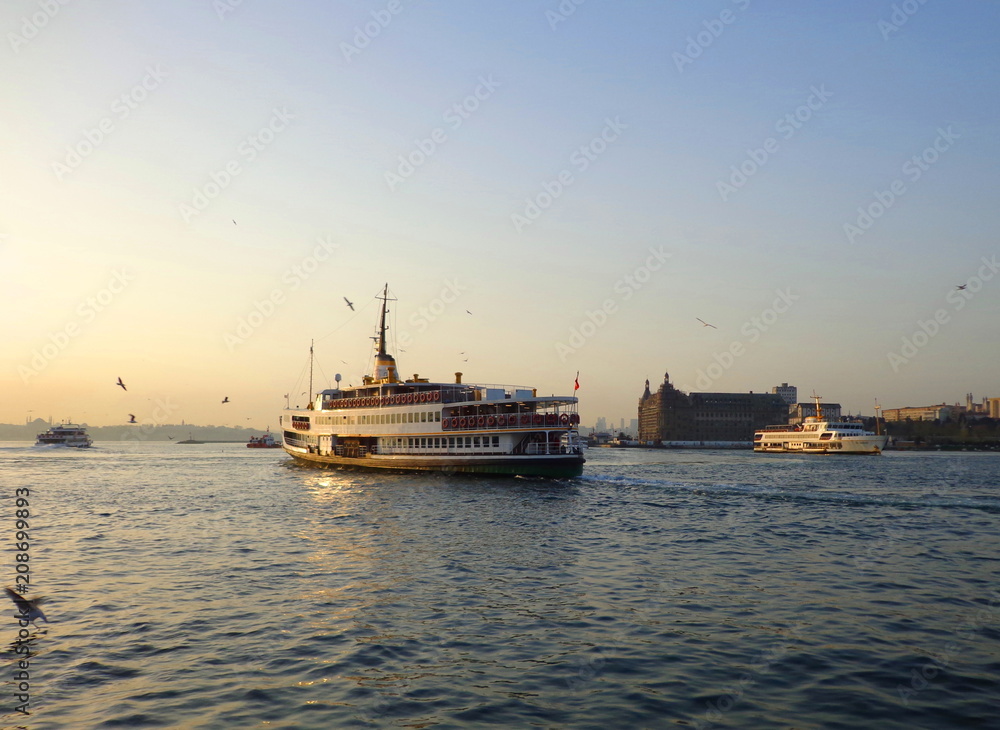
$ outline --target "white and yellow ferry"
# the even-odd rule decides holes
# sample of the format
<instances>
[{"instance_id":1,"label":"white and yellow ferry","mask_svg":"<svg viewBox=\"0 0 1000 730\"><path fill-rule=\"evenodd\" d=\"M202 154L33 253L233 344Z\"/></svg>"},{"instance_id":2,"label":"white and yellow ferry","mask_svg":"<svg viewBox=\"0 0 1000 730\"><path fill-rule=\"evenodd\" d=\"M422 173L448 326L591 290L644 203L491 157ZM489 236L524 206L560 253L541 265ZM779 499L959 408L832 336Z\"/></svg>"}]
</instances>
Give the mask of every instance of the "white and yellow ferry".
<instances>
[{"instance_id":1,"label":"white and yellow ferry","mask_svg":"<svg viewBox=\"0 0 1000 730\"><path fill-rule=\"evenodd\" d=\"M361 387L331 388L318 393L305 409L286 408L281 417L283 448L296 460L311 465L367 469L559 477L580 476L585 461L578 431L577 397L569 396L538 396L535 389L516 386L469 384L462 382L462 373L456 373L454 382L433 382L417 375L405 380L400 379L394 357L386 352L386 318L388 290L383 291L373 375L365 376Z\"/></svg>"},{"instance_id":2,"label":"white and yellow ferry","mask_svg":"<svg viewBox=\"0 0 1000 730\"><path fill-rule=\"evenodd\" d=\"M833 422L824 420L819 396L813 396L816 401L816 416L806 417L801 425L779 425L767 426L754 433L754 451L774 453L836 454L880 454L887 444L888 435L865 430L864 424L853 422Z\"/></svg>"}]
</instances>

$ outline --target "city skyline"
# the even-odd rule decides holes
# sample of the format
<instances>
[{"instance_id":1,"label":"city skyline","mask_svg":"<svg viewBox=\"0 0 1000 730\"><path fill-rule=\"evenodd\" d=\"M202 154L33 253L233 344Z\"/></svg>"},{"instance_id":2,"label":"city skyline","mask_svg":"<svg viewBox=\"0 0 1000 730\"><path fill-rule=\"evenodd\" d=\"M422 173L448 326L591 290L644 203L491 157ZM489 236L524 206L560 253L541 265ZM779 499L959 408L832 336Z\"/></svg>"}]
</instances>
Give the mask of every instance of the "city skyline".
<instances>
[{"instance_id":1,"label":"city skyline","mask_svg":"<svg viewBox=\"0 0 1000 730\"><path fill-rule=\"evenodd\" d=\"M8 103L0 127L11 144L1 150L0 266L6 317L0 369L0 422L19 424L30 414L102 424L179 421L275 428L286 396L304 406L310 343L315 341L314 389L358 382L369 365L379 291L390 284L393 352L405 377L525 385L543 393L572 394L578 371L583 421L633 419L645 379L658 384L664 371L685 392L767 392L784 381L842 404L846 414L951 401L950 391L1000 397L995 362L1000 330L1000 251L993 168L1000 145L995 37L1000 8L985 3L845 2L834 7L737 0L693 4L557 2L472 8L453 1L429 6L402 1L176 3L166 7L95 6L16 0L0 9Z\"/></svg>"}]
</instances>

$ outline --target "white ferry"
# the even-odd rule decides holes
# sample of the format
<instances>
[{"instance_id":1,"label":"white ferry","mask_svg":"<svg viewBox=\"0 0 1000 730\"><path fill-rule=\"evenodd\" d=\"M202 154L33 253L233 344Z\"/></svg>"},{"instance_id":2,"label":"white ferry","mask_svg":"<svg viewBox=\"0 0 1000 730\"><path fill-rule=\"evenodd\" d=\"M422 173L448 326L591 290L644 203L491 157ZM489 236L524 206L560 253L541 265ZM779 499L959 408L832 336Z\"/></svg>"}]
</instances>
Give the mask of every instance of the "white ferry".
<instances>
[{"instance_id":1,"label":"white ferry","mask_svg":"<svg viewBox=\"0 0 1000 730\"><path fill-rule=\"evenodd\" d=\"M824 420L819 397L815 395L817 416L806 417L801 425L779 425L767 426L754 433L754 451L773 453L841 454L880 454L887 444L888 435L865 430L863 424L852 422L833 422Z\"/></svg>"},{"instance_id":2,"label":"white ferry","mask_svg":"<svg viewBox=\"0 0 1000 730\"><path fill-rule=\"evenodd\" d=\"M367 469L559 477L580 476L585 461L578 429L577 397L570 396L538 396L535 388L462 383L462 373L456 373L454 382L434 382L416 375L406 381L399 378L395 360L386 350L386 318L388 290L383 291L373 375L365 376L361 387L339 387L321 391L305 409L286 408L281 417L283 448L296 460L311 465Z\"/></svg>"},{"instance_id":3,"label":"white ferry","mask_svg":"<svg viewBox=\"0 0 1000 730\"><path fill-rule=\"evenodd\" d=\"M37 435L36 445L58 445L81 448L86 448L92 446L92 441L83 426L69 423L51 427L48 431Z\"/></svg>"}]
</instances>

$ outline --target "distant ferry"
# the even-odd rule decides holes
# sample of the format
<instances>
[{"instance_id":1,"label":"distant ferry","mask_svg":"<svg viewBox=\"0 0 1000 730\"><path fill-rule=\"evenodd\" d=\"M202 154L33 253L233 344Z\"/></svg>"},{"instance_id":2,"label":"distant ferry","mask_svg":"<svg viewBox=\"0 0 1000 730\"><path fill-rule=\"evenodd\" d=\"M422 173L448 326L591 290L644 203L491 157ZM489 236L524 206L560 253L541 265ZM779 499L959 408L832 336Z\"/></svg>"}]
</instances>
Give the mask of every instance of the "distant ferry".
<instances>
[{"instance_id":1,"label":"distant ferry","mask_svg":"<svg viewBox=\"0 0 1000 730\"><path fill-rule=\"evenodd\" d=\"M410 379L400 380L394 358L386 350L386 320L388 289L383 292L373 375L365 376L361 386L342 389L338 387L321 391L305 409L286 408L281 417L284 450L297 460L310 465L385 470L561 477L580 476L585 461L578 431L577 397L569 396L538 396L535 389L513 386L464 384L458 372L453 383L433 382L415 375Z\"/></svg>"},{"instance_id":2,"label":"distant ferry","mask_svg":"<svg viewBox=\"0 0 1000 730\"><path fill-rule=\"evenodd\" d=\"M81 448L86 448L92 446L92 441L83 426L68 423L55 426L37 436L36 445L60 445Z\"/></svg>"},{"instance_id":3,"label":"distant ferry","mask_svg":"<svg viewBox=\"0 0 1000 730\"><path fill-rule=\"evenodd\" d=\"M249 448L281 448L282 444L275 440L273 436L268 430L266 433L259 437L251 437L246 445Z\"/></svg>"},{"instance_id":4,"label":"distant ferry","mask_svg":"<svg viewBox=\"0 0 1000 730\"><path fill-rule=\"evenodd\" d=\"M887 444L888 435L865 430L863 424L851 422L833 422L824 420L819 397L815 395L817 416L806 417L802 425L778 425L768 426L754 433L754 452L824 454L880 454Z\"/></svg>"}]
</instances>

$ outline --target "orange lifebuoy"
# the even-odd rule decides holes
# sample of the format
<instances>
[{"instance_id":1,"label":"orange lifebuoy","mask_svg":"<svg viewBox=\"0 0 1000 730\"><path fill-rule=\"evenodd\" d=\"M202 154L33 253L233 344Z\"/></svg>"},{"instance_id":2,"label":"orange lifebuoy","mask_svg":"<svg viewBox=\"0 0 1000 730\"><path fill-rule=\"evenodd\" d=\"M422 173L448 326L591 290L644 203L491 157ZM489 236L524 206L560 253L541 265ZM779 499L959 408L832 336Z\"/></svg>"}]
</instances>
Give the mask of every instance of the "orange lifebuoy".
<instances>
[{"instance_id":1,"label":"orange lifebuoy","mask_svg":"<svg viewBox=\"0 0 1000 730\"><path fill-rule=\"evenodd\" d=\"M484 426L486 422L486 420L484 416L479 416L477 419L477 425L480 427Z\"/></svg>"},{"instance_id":2,"label":"orange lifebuoy","mask_svg":"<svg viewBox=\"0 0 1000 730\"><path fill-rule=\"evenodd\" d=\"M569 415L564 413L560 417L560 421L562 425L567 425L569 422Z\"/></svg>"},{"instance_id":3,"label":"orange lifebuoy","mask_svg":"<svg viewBox=\"0 0 1000 730\"><path fill-rule=\"evenodd\" d=\"M440 395L441 397L440 391L434 391L432 395L432 400L437 403L440 399Z\"/></svg>"},{"instance_id":4,"label":"orange lifebuoy","mask_svg":"<svg viewBox=\"0 0 1000 730\"><path fill-rule=\"evenodd\" d=\"M535 414L533 417L533 423L536 425L541 425L543 422L544 418L543 418L542 414Z\"/></svg>"},{"instance_id":5,"label":"orange lifebuoy","mask_svg":"<svg viewBox=\"0 0 1000 730\"><path fill-rule=\"evenodd\" d=\"M546 425L556 425L557 421L557 417L556 414L550 413L545 415L545 419Z\"/></svg>"},{"instance_id":6,"label":"orange lifebuoy","mask_svg":"<svg viewBox=\"0 0 1000 730\"><path fill-rule=\"evenodd\" d=\"M487 425L491 427L495 426L496 424L496 420L493 416L489 416L487 420Z\"/></svg>"},{"instance_id":7,"label":"orange lifebuoy","mask_svg":"<svg viewBox=\"0 0 1000 730\"><path fill-rule=\"evenodd\" d=\"M579 423L580 421L580 417L578 414L574 413L570 416L571 423L575 425Z\"/></svg>"},{"instance_id":8,"label":"orange lifebuoy","mask_svg":"<svg viewBox=\"0 0 1000 730\"><path fill-rule=\"evenodd\" d=\"M468 419L465 417L461 417L460 420L460 427L465 429L468 425Z\"/></svg>"},{"instance_id":9,"label":"orange lifebuoy","mask_svg":"<svg viewBox=\"0 0 1000 730\"><path fill-rule=\"evenodd\" d=\"M413 393L409 393L405 395L405 401L408 405L409 404L413 402Z\"/></svg>"},{"instance_id":10,"label":"orange lifebuoy","mask_svg":"<svg viewBox=\"0 0 1000 730\"><path fill-rule=\"evenodd\" d=\"M457 427L459 423L459 419L454 417L451 420L451 424L452 428L453 428Z\"/></svg>"},{"instance_id":11,"label":"orange lifebuoy","mask_svg":"<svg viewBox=\"0 0 1000 730\"><path fill-rule=\"evenodd\" d=\"M521 425L527 425L531 423L531 416L529 415L522 415L520 419Z\"/></svg>"},{"instance_id":12,"label":"orange lifebuoy","mask_svg":"<svg viewBox=\"0 0 1000 730\"><path fill-rule=\"evenodd\" d=\"M423 392L421 392L418 397L420 403L425 403L427 399L427 394Z\"/></svg>"}]
</instances>

